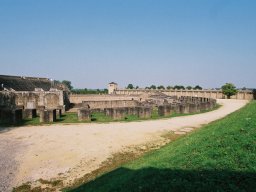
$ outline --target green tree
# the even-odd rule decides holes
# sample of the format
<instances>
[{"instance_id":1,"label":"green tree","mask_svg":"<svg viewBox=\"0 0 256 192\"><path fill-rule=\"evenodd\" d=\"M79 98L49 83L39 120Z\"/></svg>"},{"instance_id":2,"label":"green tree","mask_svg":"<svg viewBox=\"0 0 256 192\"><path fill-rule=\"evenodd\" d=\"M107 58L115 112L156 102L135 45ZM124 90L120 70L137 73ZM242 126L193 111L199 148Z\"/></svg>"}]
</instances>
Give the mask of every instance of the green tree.
<instances>
[{"instance_id":1,"label":"green tree","mask_svg":"<svg viewBox=\"0 0 256 192\"><path fill-rule=\"evenodd\" d=\"M230 97L237 94L237 90L234 84L231 83L227 83L221 87L223 94L227 96L228 99L230 99Z\"/></svg>"},{"instance_id":2,"label":"green tree","mask_svg":"<svg viewBox=\"0 0 256 192\"><path fill-rule=\"evenodd\" d=\"M172 86L169 86L165 87L169 90L174 88Z\"/></svg>"},{"instance_id":3,"label":"green tree","mask_svg":"<svg viewBox=\"0 0 256 192\"><path fill-rule=\"evenodd\" d=\"M156 89L156 86L154 85L152 85L148 88L152 89Z\"/></svg>"},{"instance_id":4,"label":"green tree","mask_svg":"<svg viewBox=\"0 0 256 192\"><path fill-rule=\"evenodd\" d=\"M197 90L202 90L202 87L198 85L197 85L192 89Z\"/></svg>"},{"instance_id":5,"label":"green tree","mask_svg":"<svg viewBox=\"0 0 256 192\"><path fill-rule=\"evenodd\" d=\"M133 84L128 84L127 89L134 89L134 88Z\"/></svg>"},{"instance_id":6,"label":"green tree","mask_svg":"<svg viewBox=\"0 0 256 192\"><path fill-rule=\"evenodd\" d=\"M175 85L174 88L175 89L181 90L182 88L184 91L185 87L181 85Z\"/></svg>"},{"instance_id":7,"label":"green tree","mask_svg":"<svg viewBox=\"0 0 256 192\"><path fill-rule=\"evenodd\" d=\"M186 89L191 90L192 88L192 86L187 86Z\"/></svg>"},{"instance_id":8,"label":"green tree","mask_svg":"<svg viewBox=\"0 0 256 192\"><path fill-rule=\"evenodd\" d=\"M158 89L164 89L166 88L162 85L161 85L156 88Z\"/></svg>"},{"instance_id":9,"label":"green tree","mask_svg":"<svg viewBox=\"0 0 256 192\"><path fill-rule=\"evenodd\" d=\"M69 90L72 90L73 88L72 84L71 86L71 81L65 80L64 79L61 83L67 86Z\"/></svg>"},{"instance_id":10,"label":"green tree","mask_svg":"<svg viewBox=\"0 0 256 192\"><path fill-rule=\"evenodd\" d=\"M252 91L253 93L253 97L255 101L256 99L256 89L252 89L254 90Z\"/></svg>"}]
</instances>

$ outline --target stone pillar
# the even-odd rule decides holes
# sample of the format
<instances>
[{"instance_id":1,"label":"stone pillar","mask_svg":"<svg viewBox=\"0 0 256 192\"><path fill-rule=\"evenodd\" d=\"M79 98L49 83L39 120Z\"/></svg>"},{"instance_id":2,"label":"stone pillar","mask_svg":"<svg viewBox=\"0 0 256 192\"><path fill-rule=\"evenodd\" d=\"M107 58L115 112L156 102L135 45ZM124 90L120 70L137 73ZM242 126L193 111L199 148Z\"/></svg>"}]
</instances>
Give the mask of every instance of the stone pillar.
<instances>
[{"instance_id":1,"label":"stone pillar","mask_svg":"<svg viewBox=\"0 0 256 192\"><path fill-rule=\"evenodd\" d=\"M159 106L158 107L158 115L161 116L165 116L165 106L161 105Z\"/></svg>"},{"instance_id":2,"label":"stone pillar","mask_svg":"<svg viewBox=\"0 0 256 192\"><path fill-rule=\"evenodd\" d=\"M78 121L90 121L91 119L91 113L89 109L87 108L82 108L78 109Z\"/></svg>"},{"instance_id":3,"label":"stone pillar","mask_svg":"<svg viewBox=\"0 0 256 192\"><path fill-rule=\"evenodd\" d=\"M20 109L13 109L15 110L3 108L1 109L0 110L0 119L2 123L14 124L19 122L22 121L22 117L23 115L22 111L24 110Z\"/></svg>"},{"instance_id":4,"label":"stone pillar","mask_svg":"<svg viewBox=\"0 0 256 192\"><path fill-rule=\"evenodd\" d=\"M45 106L37 106L36 110L37 109L36 111L38 116L40 116L40 111L45 110Z\"/></svg>"},{"instance_id":5,"label":"stone pillar","mask_svg":"<svg viewBox=\"0 0 256 192\"><path fill-rule=\"evenodd\" d=\"M37 110L35 109L24 109L23 112L23 118L26 119L31 119L36 117L37 115Z\"/></svg>"},{"instance_id":6,"label":"stone pillar","mask_svg":"<svg viewBox=\"0 0 256 192\"><path fill-rule=\"evenodd\" d=\"M62 114L62 109L57 109L56 112L57 113L59 118L61 118Z\"/></svg>"},{"instance_id":7,"label":"stone pillar","mask_svg":"<svg viewBox=\"0 0 256 192\"><path fill-rule=\"evenodd\" d=\"M189 104L183 103L184 104L180 104L180 113L183 114L188 114L189 112Z\"/></svg>"},{"instance_id":8,"label":"stone pillar","mask_svg":"<svg viewBox=\"0 0 256 192\"><path fill-rule=\"evenodd\" d=\"M120 120L124 118L125 118L126 114L127 116L126 109L124 108L113 108L112 118L115 120Z\"/></svg>"},{"instance_id":9,"label":"stone pillar","mask_svg":"<svg viewBox=\"0 0 256 192\"><path fill-rule=\"evenodd\" d=\"M24 110L20 109L16 109L12 112L13 114L13 121L12 119L13 123L17 123L21 121L22 121L23 114L22 111Z\"/></svg>"},{"instance_id":10,"label":"stone pillar","mask_svg":"<svg viewBox=\"0 0 256 192\"><path fill-rule=\"evenodd\" d=\"M40 113L40 123L44 123L55 122L56 120L56 109L49 109L45 110L41 110Z\"/></svg>"},{"instance_id":11,"label":"stone pillar","mask_svg":"<svg viewBox=\"0 0 256 192\"><path fill-rule=\"evenodd\" d=\"M137 107L138 111L138 117L141 118L150 118L152 114L152 107Z\"/></svg>"},{"instance_id":12,"label":"stone pillar","mask_svg":"<svg viewBox=\"0 0 256 192\"><path fill-rule=\"evenodd\" d=\"M202 111L206 110L206 103L202 102L200 104L200 111Z\"/></svg>"},{"instance_id":13,"label":"stone pillar","mask_svg":"<svg viewBox=\"0 0 256 192\"><path fill-rule=\"evenodd\" d=\"M108 116L112 117L113 115L113 108L105 108L104 111L105 115Z\"/></svg>"},{"instance_id":14,"label":"stone pillar","mask_svg":"<svg viewBox=\"0 0 256 192\"><path fill-rule=\"evenodd\" d=\"M189 105L189 113L196 113L197 112L196 105L197 104L191 103Z\"/></svg>"},{"instance_id":15,"label":"stone pillar","mask_svg":"<svg viewBox=\"0 0 256 192\"><path fill-rule=\"evenodd\" d=\"M171 107L174 113L179 114L181 113L180 109L180 105L179 107L180 104L172 104Z\"/></svg>"}]
</instances>

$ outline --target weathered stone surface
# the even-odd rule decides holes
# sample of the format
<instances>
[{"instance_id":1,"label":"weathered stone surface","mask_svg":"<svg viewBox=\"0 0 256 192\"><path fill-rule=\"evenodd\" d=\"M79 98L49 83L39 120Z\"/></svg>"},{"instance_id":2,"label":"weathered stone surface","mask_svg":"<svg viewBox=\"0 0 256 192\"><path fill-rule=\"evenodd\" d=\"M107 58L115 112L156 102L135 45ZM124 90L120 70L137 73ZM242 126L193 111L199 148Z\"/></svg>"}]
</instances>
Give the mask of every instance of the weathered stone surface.
<instances>
[{"instance_id":1,"label":"weathered stone surface","mask_svg":"<svg viewBox=\"0 0 256 192\"><path fill-rule=\"evenodd\" d=\"M56 112L59 118L61 118L62 114L62 109L56 109Z\"/></svg>"},{"instance_id":2,"label":"weathered stone surface","mask_svg":"<svg viewBox=\"0 0 256 192\"><path fill-rule=\"evenodd\" d=\"M90 121L91 119L91 113L89 109L87 108L81 108L79 109L78 110L78 120L81 121Z\"/></svg>"},{"instance_id":3,"label":"weathered stone surface","mask_svg":"<svg viewBox=\"0 0 256 192\"><path fill-rule=\"evenodd\" d=\"M43 123L55 122L56 120L56 109L49 109L45 110L41 110L40 113L40 122Z\"/></svg>"},{"instance_id":4,"label":"weathered stone surface","mask_svg":"<svg viewBox=\"0 0 256 192\"><path fill-rule=\"evenodd\" d=\"M22 109L13 109L15 110L3 108L1 109L0 110L0 121L3 123L14 123L14 124L19 122L22 121L22 115L23 117Z\"/></svg>"},{"instance_id":5,"label":"weathered stone surface","mask_svg":"<svg viewBox=\"0 0 256 192\"><path fill-rule=\"evenodd\" d=\"M24 109L23 112L23 118L26 119L31 119L36 117L37 115L37 110L35 109Z\"/></svg>"},{"instance_id":6,"label":"weathered stone surface","mask_svg":"<svg viewBox=\"0 0 256 192\"><path fill-rule=\"evenodd\" d=\"M126 115L127 117L127 113L125 112L127 112L126 108L113 108L113 112L112 117L114 120L119 120L125 118Z\"/></svg>"},{"instance_id":7,"label":"weathered stone surface","mask_svg":"<svg viewBox=\"0 0 256 192\"><path fill-rule=\"evenodd\" d=\"M196 104L192 103L190 103L189 106L189 113L196 113L197 112L197 108Z\"/></svg>"},{"instance_id":8,"label":"weathered stone surface","mask_svg":"<svg viewBox=\"0 0 256 192\"><path fill-rule=\"evenodd\" d=\"M138 117L141 118L150 118L152 114L152 107L137 107L138 113Z\"/></svg>"},{"instance_id":9,"label":"weathered stone surface","mask_svg":"<svg viewBox=\"0 0 256 192\"><path fill-rule=\"evenodd\" d=\"M189 104L185 103L183 103L179 105L180 109L180 113L183 114L188 114L189 112Z\"/></svg>"},{"instance_id":10,"label":"weathered stone surface","mask_svg":"<svg viewBox=\"0 0 256 192\"><path fill-rule=\"evenodd\" d=\"M161 116L165 116L165 109L163 108L166 108L162 105L161 105L159 106L158 107L158 115Z\"/></svg>"}]
</instances>

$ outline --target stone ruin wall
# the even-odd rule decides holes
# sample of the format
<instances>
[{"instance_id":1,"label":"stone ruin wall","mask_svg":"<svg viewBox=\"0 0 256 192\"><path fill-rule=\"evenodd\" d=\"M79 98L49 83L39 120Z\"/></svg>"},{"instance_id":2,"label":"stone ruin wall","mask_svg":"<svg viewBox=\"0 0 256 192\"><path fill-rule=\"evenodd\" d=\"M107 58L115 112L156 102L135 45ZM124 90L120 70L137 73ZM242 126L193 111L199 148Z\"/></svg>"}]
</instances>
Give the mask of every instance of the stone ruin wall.
<instances>
[{"instance_id":1,"label":"stone ruin wall","mask_svg":"<svg viewBox=\"0 0 256 192\"><path fill-rule=\"evenodd\" d=\"M139 105L139 102L134 100L111 100L107 101L83 101L82 104L83 107L89 106L91 110L92 109L99 109L110 108L127 107L135 107Z\"/></svg>"},{"instance_id":2,"label":"stone ruin wall","mask_svg":"<svg viewBox=\"0 0 256 192\"><path fill-rule=\"evenodd\" d=\"M137 101L135 103L135 106L123 107L120 104L125 101L119 101L119 105L115 107L108 107L106 104L106 108L102 108L103 105L98 108L95 106L89 109L88 102L83 102L84 106L78 109L78 117L79 121L87 120L91 120L91 113L96 112L103 112L106 116L110 116L113 120L119 120L123 119L129 115L134 115L138 117L143 119L147 118L151 118L152 113L154 107L157 107L157 111L160 116L169 116L174 113L183 114L194 113L198 113L207 110L213 109L216 105L216 101L215 99L199 97L191 97L183 96L178 98L169 103L164 101L164 104L159 105L155 105L155 103L151 103L148 105L144 105L142 101L141 103Z\"/></svg>"},{"instance_id":3,"label":"stone ruin wall","mask_svg":"<svg viewBox=\"0 0 256 192\"><path fill-rule=\"evenodd\" d=\"M0 108L4 108L13 109L16 107L15 96L15 94L11 92L0 91Z\"/></svg>"},{"instance_id":4,"label":"stone ruin wall","mask_svg":"<svg viewBox=\"0 0 256 192\"><path fill-rule=\"evenodd\" d=\"M115 90L114 95L139 95L147 93L161 92L169 96L176 96L180 97L181 96L200 97L210 98L217 99L223 99L227 98L221 91L215 90L158 90L138 89L117 89L119 90ZM251 100L253 99L253 95L252 91L240 91L235 95L230 98L232 99Z\"/></svg>"},{"instance_id":5,"label":"stone ruin wall","mask_svg":"<svg viewBox=\"0 0 256 192\"><path fill-rule=\"evenodd\" d=\"M139 100L139 99L138 95L126 95L128 94L122 95L111 95L105 94L100 95L96 94L71 94L69 97L70 103L77 104L82 103L84 101L105 101L122 100Z\"/></svg>"},{"instance_id":6,"label":"stone ruin wall","mask_svg":"<svg viewBox=\"0 0 256 192\"><path fill-rule=\"evenodd\" d=\"M64 101L66 96L64 95L63 91L17 91L13 92L7 91L0 91L0 122L8 122L15 123L20 121L25 118L30 117L34 117L33 113L40 115L40 111L49 111L57 109L59 113L65 112L65 103ZM48 117L45 118L48 119Z\"/></svg>"},{"instance_id":7,"label":"stone ruin wall","mask_svg":"<svg viewBox=\"0 0 256 192\"><path fill-rule=\"evenodd\" d=\"M16 98L16 105L19 106L24 106L24 109L37 109L41 106L43 106L47 109L56 109L64 106L64 102L63 91L44 91L34 92L28 91L24 92L20 91L21 92L15 92Z\"/></svg>"}]
</instances>

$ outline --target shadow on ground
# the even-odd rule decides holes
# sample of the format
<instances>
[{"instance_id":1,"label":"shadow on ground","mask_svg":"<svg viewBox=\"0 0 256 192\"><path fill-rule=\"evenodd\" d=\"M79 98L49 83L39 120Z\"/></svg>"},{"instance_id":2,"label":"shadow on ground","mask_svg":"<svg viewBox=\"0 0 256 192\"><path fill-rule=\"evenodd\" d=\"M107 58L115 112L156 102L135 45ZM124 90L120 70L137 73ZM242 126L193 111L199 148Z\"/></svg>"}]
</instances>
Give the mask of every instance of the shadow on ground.
<instances>
[{"instance_id":1,"label":"shadow on ground","mask_svg":"<svg viewBox=\"0 0 256 192\"><path fill-rule=\"evenodd\" d=\"M222 170L205 170L201 171L191 170L178 170L164 169L148 168L137 170L133 170L125 168L119 168L98 178L75 189L68 190L72 192L89 191L102 191L106 192L120 191L124 192L129 191L157 192L162 191L228 191L256 191L256 172L241 172Z\"/></svg>"}]
</instances>

